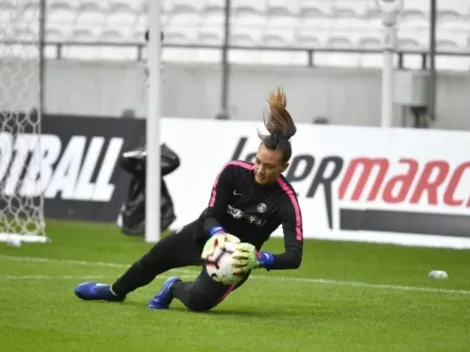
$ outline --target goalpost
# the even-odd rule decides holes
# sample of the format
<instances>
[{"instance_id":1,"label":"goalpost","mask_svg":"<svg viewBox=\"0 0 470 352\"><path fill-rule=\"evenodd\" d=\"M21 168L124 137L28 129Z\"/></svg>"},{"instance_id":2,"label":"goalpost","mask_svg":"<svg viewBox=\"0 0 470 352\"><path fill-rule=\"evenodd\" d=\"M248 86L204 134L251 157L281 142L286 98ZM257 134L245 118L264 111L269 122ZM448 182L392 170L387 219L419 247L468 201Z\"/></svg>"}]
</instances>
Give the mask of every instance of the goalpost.
<instances>
[{"instance_id":1,"label":"goalpost","mask_svg":"<svg viewBox=\"0 0 470 352\"><path fill-rule=\"evenodd\" d=\"M160 220L161 168L160 135L161 101L161 19L162 0L148 0L148 5L149 13L148 17L149 37L147 49L147 57L149 76L148 86L149 90L148 95L148 108L146 126L146 142L147 156L146 179L146 210L145 214L146 224L145 241L151 243L160 241Z\"/></svg>"},{"instance_id":2,"label":"goalpost","mask_svg":"<svg viewBox=\"0 0 470 352\"><path fill-rule=\"evenodd\" d=\"M45 230L44 207L44 198L43 194L45 186L41 180L42 169L41 138L43 54L44 13L45 0L15 0L3 4L0 10L0 241L41 242L50 242ZM150 39L148 45L149 88L147 125L146 230L145 238L147 242L157 242L160 238L160 121L161 101L160 97L161 29L160 19L162 4L161 0L148 0Z\"/></svg>"},{"instance_id":3,"label":"goalpost","mask_svg":"<svg viewBox=\"0 0 470 352\"><path fill-rule=\"evenodd\" d=\"M40 42L44 27L42 19L44 0L16 0L2 4L0 11L0 241L15 242L49 242L45 229L43 187L41 180L41 121L42 113L41 84L42 46Z\"/></svg>"}]
</instances>

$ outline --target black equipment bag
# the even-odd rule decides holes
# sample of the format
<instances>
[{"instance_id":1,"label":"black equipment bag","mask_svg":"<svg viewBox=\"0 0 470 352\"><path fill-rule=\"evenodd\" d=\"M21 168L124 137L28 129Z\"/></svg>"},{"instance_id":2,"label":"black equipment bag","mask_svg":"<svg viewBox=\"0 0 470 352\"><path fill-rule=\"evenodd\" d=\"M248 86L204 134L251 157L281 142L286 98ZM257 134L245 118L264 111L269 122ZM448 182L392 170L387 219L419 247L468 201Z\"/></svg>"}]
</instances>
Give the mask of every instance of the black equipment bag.
<instances>
[{"instance_id":1,"label":"black equipment bag","mask_svg":"<svg viewBox=\"0 0 470 352\"><path fill-rule=\"evenodd\" d=\"M146 175L146 147L141 147L123 153L120 158L119 163L122 169L131 174L126 200L122 206L118 218L117 223L123 233L127 235L138 236L143 236L145 233L145 197ZM163 177L175 171L179 167L180 163L178 155L165 144L161 144L161 210L160 217L161 231L166 230L174 222L176 218L173 201Z\"/></svg>"}]
</instances>

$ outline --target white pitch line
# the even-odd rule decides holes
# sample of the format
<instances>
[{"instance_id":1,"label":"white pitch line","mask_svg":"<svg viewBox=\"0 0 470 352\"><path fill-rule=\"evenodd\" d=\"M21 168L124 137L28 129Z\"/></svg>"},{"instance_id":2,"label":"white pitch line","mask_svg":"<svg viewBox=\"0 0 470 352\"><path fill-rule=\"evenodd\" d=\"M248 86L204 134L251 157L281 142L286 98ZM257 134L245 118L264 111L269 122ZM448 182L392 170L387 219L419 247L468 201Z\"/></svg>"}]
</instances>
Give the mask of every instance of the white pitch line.
<instances>
[{"instance_id":1,"label":"white pitch line","mask_svg":"<svg viewBox=\"0 0 470 352\"><path fill-rule=\"evenodd\" d=\"M285 281L309 283L346 286L394 290L401 291L407 291L435 293L453 294L470 295L470 290L445 289L424 287L406 286L386 284L374 284L362 282L336 280L332 279L314 278L302 278L279 276L272 276L258 275L254 274L251 278L259 280L280 281ZM28 257L16 256L0 255L0 259L10 260L20 262L53 263L76 265L95 266L101 266L121 268L128 268L130 264L125 264L102 262L94 262L74 260L46 258ZM196 275L198 272L194 270L180 269L172 269L171 272L177 272Z\"/></svg>"},{"instance_id":2,"label":"white pitch line","mask_svg":"<svg viewBox=\"0 0 470 352\"><path fill-rule=\"evenodd\" d=\"M345 281L329 279L315 278L306 278L284 277L275 277L275 279L282 281L286 280L287 281L308 282L331 285L350 286L370 288L387 289L391 290L408 291L416 291L432 293L440 293L455 294L470 295L470 290L445 289L422 287L410 286L406 286L386 284L374 284L362 282L350 281ZM256 278L269 279L265 276L262 277L256 276Z\"/></svg>"},{"instance_id":3,"label":"white pitch line","mask_svg":"<svg viewBox=\"0 0 470 352\"><path fill-rule=\"evenodd\" d=\"M13 280L42 280L63 279L81 279L85 280L96 279L100 279L104 277L105 276L99 275L101 276L83 276L61 275L56 275L58 276L50 275L0 275L0 280L2 279Z\"/></svg>"},{"instance_id":4,"label":"white pitch line","mask_svg":"<svg viewBox=\"0 0 470 352\"><path fill-rule=\"evenodd\" d=\"M0 259L4 259L16 261L21 262L46 263L53 263L74 265L91 266L99 266L119 268L128 268L133 264L124 264L104 262L95 262L76 260L60 259L50 258L30 257L16 256L0 255ZM172 271L176 272L196 274L197 271L185 269L181 269L172 269Z\"/></svg>"},{"instance_id":5,"label":"white pitch line","mask_svg":"<svg viewBox=\"0 0 470 352\"><path fill-rule=\"evenodd\" d=\"M9 280L48 280L63 279L86 280L91 280L102 279L110 276L108 275L95 275L85 276L75 275L77 276L69 275L0 275L0 280L4 279ZM195 276L185 275L181 275L180 278L192 278ZM157 277L160 278L167 278L162 276Z\"/></svg>"}]
</instances>

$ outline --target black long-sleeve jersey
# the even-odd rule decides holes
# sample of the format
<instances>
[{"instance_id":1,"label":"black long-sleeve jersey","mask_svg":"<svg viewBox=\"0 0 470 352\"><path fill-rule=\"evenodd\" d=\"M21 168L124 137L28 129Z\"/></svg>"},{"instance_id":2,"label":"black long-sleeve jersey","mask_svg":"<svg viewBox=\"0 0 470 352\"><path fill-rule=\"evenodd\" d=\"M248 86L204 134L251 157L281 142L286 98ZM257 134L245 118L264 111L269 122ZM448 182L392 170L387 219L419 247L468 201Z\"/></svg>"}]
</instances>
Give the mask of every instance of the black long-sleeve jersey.
<instances>
[{"instance_id":1,"label":"black long-sleeve jersey","mask_svg":"<svg viewBox=\"0 0 470 352\"><path fill-rule=\"evenodd\" d=\"M213 186L208 206L202 213L199 218L202 223L206 235L210 234L212 229L222 226L226 232L235 235L243 242L251 243L259 250L269 238L273 231L282 225L284 236L285 252L281 254L274 254L274 262L268 269L293 269L299 267L302 259L303 245L303 233L302 216L295 190L281 174L276 183L269 185L259 185L254 178L254 164L243 161L231 161L225 166L217 177Z\"/></svg>"}]
</instances>

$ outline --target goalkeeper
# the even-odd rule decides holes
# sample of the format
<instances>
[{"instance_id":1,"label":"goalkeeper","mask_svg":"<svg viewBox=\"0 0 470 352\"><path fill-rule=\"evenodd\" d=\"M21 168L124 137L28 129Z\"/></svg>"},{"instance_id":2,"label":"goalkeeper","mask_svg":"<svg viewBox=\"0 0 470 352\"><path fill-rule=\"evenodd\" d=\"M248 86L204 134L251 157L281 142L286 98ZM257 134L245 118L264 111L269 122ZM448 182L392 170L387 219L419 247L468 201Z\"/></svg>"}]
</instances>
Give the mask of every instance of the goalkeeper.
<instances>
[{"instance_id":1,"label":"goalkeeper","mask_svg":"<svg viewBox=\"0 0 470 352\"><path fill-rule=\"evenodd\" d=\"M213 251L215 241L219 242L230 241L238 243L234 263L234 272L244 275L244 280L234 285L224 285L211 279L204 268L194 282L185 282L176 276L168 278L159 292L150 301L148 306L152 309L166 309L175 297L192 311L207 311L219 304L229 293L243 285L252 270L262 268L269 270L297 268L301 265L303 242L301 210L294 190L281 173L287 168L292 152L289 140L296 132L296 127L286 107L286 98L281 89L269 96L270 113L265 123L269 135L259 135L261 141L254 163L242 161L231 161L222 170L216 179L211 192L208 206L196 220L158 242L111 285L89 282L79 284L75 289L75 294L81 299L92 300L123 301L129 293L152 282L156 276L171 269L193 265L203 265L204 261ZM281 224L284 232L285 253L275 254L261 251L262 246Z\"/></svg>"}]
</instances>

